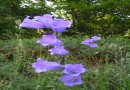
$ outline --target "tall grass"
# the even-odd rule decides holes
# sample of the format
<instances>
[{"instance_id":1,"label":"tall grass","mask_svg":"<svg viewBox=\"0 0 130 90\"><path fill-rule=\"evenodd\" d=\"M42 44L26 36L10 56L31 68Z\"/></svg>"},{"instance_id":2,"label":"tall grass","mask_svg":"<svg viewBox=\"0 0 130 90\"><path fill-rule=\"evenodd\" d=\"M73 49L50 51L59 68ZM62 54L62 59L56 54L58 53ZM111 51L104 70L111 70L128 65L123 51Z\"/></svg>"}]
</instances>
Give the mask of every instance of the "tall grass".
<instances>
[{"instance_id":1,"label":"tall grass","mask_svg":"<svg viewBox=\"0 0 130 90\"><path fill-rule=\"evenodd\" d=\"M0 41L0 90L130 90L130 40L119 37L114 38L102 39L101 41L97 42L99 45L99 47L94 49L90 49L89 47L79 44L87 37L81 37L77 36L79 37L66 37L62 38L65 48L69 50L70 54L66 57L54 56L49 55L48 51L47 51L49 47L47 48L42 47L38 44L36 42L37 38L29 39L22 39L18 37L13 39L9 40ZM33 71L35 70L31 67L31 63L35 62L37 57L40 57L41 55L43 59L46 59L52 61L58 61L62 63L81 63L87 68L87 72L83 74L83 85L70 87L66 87L63 83L58 81L58 77L62 75L61 70L55 71L50 71L46 73L42 73L38 74Z\"/></svg>"}]
</instances>

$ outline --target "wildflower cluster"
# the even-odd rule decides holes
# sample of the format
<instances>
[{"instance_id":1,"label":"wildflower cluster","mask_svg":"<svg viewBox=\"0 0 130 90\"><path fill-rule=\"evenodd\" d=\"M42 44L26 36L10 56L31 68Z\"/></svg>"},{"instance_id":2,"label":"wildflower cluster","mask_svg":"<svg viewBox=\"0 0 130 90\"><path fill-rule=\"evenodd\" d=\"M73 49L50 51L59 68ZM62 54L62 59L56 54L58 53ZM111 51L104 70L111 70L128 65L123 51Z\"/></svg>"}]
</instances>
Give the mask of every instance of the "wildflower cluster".
<instances>
[{"instance_id":1,"label":"wildflower cluster","mask_svg":"<svg viewBox=\"0 0 130 90\"><path fill-rule=\"evenodd\" d=\"M81 73L86 72L86 70L87 69L83 68L82 64L66 64L62 67L64 67L64 71L63 69L64 76L62 76L58 79L63 82L65 82L63 83L67 86L79 85L83 83L81 79Z\"/></svg>"},{"instance_id":2,"label":"wildflower cluster","mask_svg":"<svg viewBox=\"0 0 130 90\"><path fill-rule=\"evenodd\" d=\"M89 38L82 42L81 44L87 45L91 48L99 47L97 46L99 45L93 42L100 40L101 38L97 36L93 36L92 38Z\"/></svg>"},{"instance_id":3,"label":"wildflower cluster","mask_svg":"<svg viewBox=\"0 0 130 90\"><path fill-rule=\"evenodd\" d=\"M70 27L72 23L72 21L70 20L66 20L66 21L62 19L53 19L52 15L48 14L46 14L42 16L35 16L32 20L31 18L30 20L28 15L19 26L21 27L28 28L38 29L43 28L49 28L53 30L54 32L61 33L65 31L67 27ZM52 46L53 46L55 47L49 50L51 54L66 55L68 54L68 51L64 49L63 45L62 47L62 42L57 38L55 34L51 33L47 34L47 35L45 34L42 36L43 37L36 42L39 43L43 45L44 46L49 46L47 45Z\"/></svg>"},{"instance_id":4,"label":"wildflower cluster","mask_svg":"<svg viewBox=\"0 0 130 90\"><path fill-rule=\"evenodd\" d=\"M38 73L45 72L46 72L50 70L55 70L60 68L63 69L62 73L64 73L64 76L59 77L59 80L63 82L65 82L63 83L67 86L79 85L83 83L81 79L81 73L86 72L86 70L87 69L83 68L82 64L69 64L61 65L60 63L56 62L50 62L46 60L42 60L41 58L38 58L37 61L38 62L32 63L32 67L36 70L34 71Z\"/></svg>"},{"instance_id":5,"label":"wildflower cluster","mask_svg":"<svg viewBox=\"0 0 130 90\"><path fill-rule=\"evenodd\" d=\"M60 19L53 19L53 16L49 14L46 14L42 16L36 16L32 19L28 19L31 17L29 16L27 16L19 26L21 27L30 28L36 29L45 28L51 28L54 32L61 33L65 31L67 27L70 28L72 23L72 21L70 20L64 21L66 20Z\"/></svg>"},{"instance_id":6,"label":"wildflower cluster","mask_svg":"<svg viewBox=\"0 0 130 90\"><path fill-rule=\"evenodd\" d=\"M83 64L69 64L61 65L60 63L56 62L52 62L45 60L44 60L39 57L35 63L32 63L32 67L34 68L36 73L46 72L52 70L56 70L60 68L64 70L62 72L64 75L60 77L59 76L59 80L63 82L67 86L79 85L83 83L81 78L81 74L87 71L82 65ZM54 19L52 15L48 14L46 14L42 16L35 16L32 20L28 15L19 26L21 28L31 28L36 29L47 28L52 29L53 32L57 33L61 33L65 31L66 29L71 27L72 22L71 20L55 19ZM70 53L64 48L62 41L58 39L56 35L52 33L48 33L50 34L43 34L42 38L37 41L37 43L38 43L45 47L48 46L54 47L49 50L49 51L52 56L52 54L61 55L66 55ZM97 44L93 43L94 42L101 39L99 38L101 37L95 36L90 39L88 39L82 42L82 44L88 45L92 48L94 48L98 46Z\"/></svg>"}]
</instances>

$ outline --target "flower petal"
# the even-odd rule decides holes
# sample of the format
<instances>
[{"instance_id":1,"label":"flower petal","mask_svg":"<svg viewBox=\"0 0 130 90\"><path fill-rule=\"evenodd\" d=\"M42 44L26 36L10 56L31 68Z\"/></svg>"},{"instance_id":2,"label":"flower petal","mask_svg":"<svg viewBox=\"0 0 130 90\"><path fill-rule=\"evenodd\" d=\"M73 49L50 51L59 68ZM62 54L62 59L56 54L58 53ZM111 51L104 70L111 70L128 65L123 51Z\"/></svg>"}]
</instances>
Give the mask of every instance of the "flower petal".
<instances>
[{"instance_id":1,"label":"flower petal","mask_svg":"<svg viewBox=\"0 0 130 90\"><path fill-rule=\"evenodd\" d=\"M64 82L65 85L68 86L78 85L83 84L82 79L81 81L81 76L79 75L75 75L71 74L69 75L65 75L60 77L59 80L63 82Z\"/></svg>"},{"instance_id":2,"label":"flower petal","mask_svg":"<svg viewBox=\"0 0 130 90\"><path fill-rule=\"evenodd\" d=\"M49 50L51 54L66 55L68 54L68 53L67 49L66 51L63 46L55 46L55 47Z\"/></svg>"},{"instance_id":3,"label":"flower petal","mask_svg":"<svg viewBox=\"0 0 130 90\"><path fill-rule=\"evenodd\" d=\"M35 20L31 19L30 20L28 15L19 26L21 28L22 27L26 28L30 28L37 29L42 28L42 24L39 22Z\"/></svg>"}]
</instances>

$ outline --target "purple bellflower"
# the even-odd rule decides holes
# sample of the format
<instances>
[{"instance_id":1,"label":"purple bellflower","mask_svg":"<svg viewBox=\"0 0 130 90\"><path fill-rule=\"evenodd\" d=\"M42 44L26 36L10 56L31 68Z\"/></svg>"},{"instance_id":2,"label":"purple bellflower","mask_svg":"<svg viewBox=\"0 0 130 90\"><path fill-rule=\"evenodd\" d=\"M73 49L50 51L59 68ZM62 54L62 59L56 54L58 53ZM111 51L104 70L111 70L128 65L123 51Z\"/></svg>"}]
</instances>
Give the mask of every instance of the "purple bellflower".
<instances>
[{"instance_id":1,"label":"purple bellflower","mask_svg":"<svg viewBox=\"0 0 130 90\"><path fill-rule=\"evenodd\" d=\"M94 43L92 43L88 46L90 46L90 48L94 48L98 47L98 45Z\"/></svg>"},{"instance_id":2,"label":"purple bellflower","mask_svg":"<svg viewBox=\"0 0 130 90\"><path fill-rule=\"evenodd\" d=\"M80 44L89 45L90 45L93 41L94 40L89 38L87 39Z\"/></svg>"},{"instance_id":3,"label":"purple bellflower","mask_svg":"<svg viewBox=\"0 0 130 90\"><path fill-rule=\"evenodd\" d=\"M87 45L91 48L95 48L98 47L98 44L92 43L99 40L101 39L101 38L97 36L93 36L92 38L89 38L84 41L83 40L81 44Z\"/></svg>"},{"instance_id":4,"label":"purple bellflower","mask_svg":"<svg viewBox=\"0 0 130 90\"><path fill-rule=\"evenodd\" d=\"M97 36L93 36L92 38L94 42L95 41L101 40L101 37Z\"/></svg>"},{"instance_id":5,"label":"purple bellflower","mask_svg":"<svg viewBox=\"0 0 130 90\"><path fill-rule=\"evenodd\" d=\"M50 54L54 54L63 55L67 55L68 53L68 51L63 48L65 47L61 46L55 46L54 48L49 50L50 52Z\"/></svg>"},{"instance_id":6,"label":"purple bellflower","mask_svg":"<svg viewBox=\"0 0 130 90\"><path fill-rule=\"evenodd\" d=\"M38 62L32 63L32 67L35 68L35 72L39 73L42 72L46 72L50 70L54 70L60 68L60 64L56 62L51 62L44 60L43 60L40 58L38 58L37 61Z\"/></svg>"},{"instance_id":7,"label":"purple bellflower","mask_svg":"<svg viewBox=\"0 0 130 90\"><path fill-rule=\"evenodd\" d=\"M65 20L60 19L56 19L52 22L51 23L51 27L54 32L61 33L65 31L67 27L70 28L72 23L72 20L65 21Z\"/></svg>"},{"instance_id":8,"label":"purple bellflower","mask_svg":"<svg viewBox=\"0 0 130 90\"><path fill-rule=\"evenodd\" d=\"M34 19L38 21L42 24L44 28L51 28L51 23L53 20L52 15L48 14L46 14L42 16L35 16Z\"/></svg>"},{"instance_id":9,"label":"purple bellflower","mask_svg":"<svg viewBox=\"0 0 130 90\"><path fill-rule=\"evenodd\" d=\"M81 76L77 74L72 74L68 75L65 75L60 77L59 80L63 82L64 82L65 85L68 86L78 85L83 84L82 79L81 81Z\"/></svg>"},{"instance_id":10,"label":"purple bellflower","mask_svg":"<svg viewBox=\"0 0 130 90\"><path fill-rule=\"evenodd\" d=\"M87 69L83 68L82 64L65 64L64 67L65 69L63 71L64 74L80 74L84 72L86 72L86 70Z\"/></svg>"},{"instance_id":11,"label":"purple bellflower","mask_svg":"<svg viewBox=\"0 0 130 90\"><path fill-rule=\"evenodd\" d=\"M28 28L38 29L42 28L43 25L39 22L33 19L29 19L29 16L27 16L19 26L21 29L21 27Z\"/></svg>"},{"instance_id":12,"label":"purple bellflower","mask_svg":"<svg viewBox=\"0 0 130 90\"><path fill-rule=\"evenodd\" d=\"M44 46L50 45L51 46L61 46L62 44L62 42L58 39L57 39L55 34L50 34L46 35L43 35L41 39L36 42L39 43L43 45Z\"/></svg>"}]
</instances>

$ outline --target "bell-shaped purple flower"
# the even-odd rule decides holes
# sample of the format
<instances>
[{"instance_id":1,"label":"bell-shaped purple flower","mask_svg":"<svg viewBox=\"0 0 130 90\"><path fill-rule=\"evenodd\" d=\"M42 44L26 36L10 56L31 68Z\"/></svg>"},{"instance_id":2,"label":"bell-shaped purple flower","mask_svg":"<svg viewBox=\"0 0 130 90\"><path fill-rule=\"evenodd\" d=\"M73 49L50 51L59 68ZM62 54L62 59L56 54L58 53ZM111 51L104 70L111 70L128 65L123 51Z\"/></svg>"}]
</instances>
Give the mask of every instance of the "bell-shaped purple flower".
<instances>
[{"instance_id":1,"label":"bell-shaped purple flower","mask_svg":"<svg viewBox=\"0 0 130 90\"><path fill-rule=\"evenodd\" d=\"M94 48L98 47L98 44L92 43L88 46L90 46L90 48Z\"/></svg>"},{"instance_id":2,"label":"bell-shaped purple flower","mask_svg":"<svg viewBox=\"0 0 130 90\"><path fill-rule=\"evenodd\" d=\"M61 33L65 31L67 27L70 28L72 23L72 20L65 21L65 20L60 19L56 19L52 22L51 23L51 27L54 32L56 32Z\"/></svg>"},{"instance_id":3,"label":"bell-shaped purple flower","mask_svg":"<svg viewBox=\"0 0 130 90\"><path fill-rule=\"evenodd\" d=\"M87 71L85 70L87 69L83 68L82 64L65 64L64 66L65 70L64 68L63 73L68 74L80 74Z\"/></svg>"},{"instance_id":4,"label":"bell-shaped purple flower","mask_svg":"<svg viewBox=\"0 0 130 90\"><path fill-rule=\"evenodd\" d=\"M84 42L83 40L81 44L88 45L90 45L93 41L93 39L88 38L88 40L87 38Z\"/></svg>"},{"instance_id":5,"label":"bell-shaped purple flower","mask_svg":"<svg viewBox=\"0 0 130 90\"><path fill-rule=\"evenodd\" d=\"M66 49L65 50L63 46L56 46L48 51L50 51L50 55L51 54L63 55L67 55L69 53Z\"/></svg>"},{"instance_id":6,"label":"bell-shaped purple flower","mask_svg":"<svg viewBox=\"0 0 130 90\"><path fill-rule=\"evenodd\" d=\"M42 16L35 16L34 19L40 22L40 24L41 22L44 28L51 28L51 23L53 20L52 15L48 14L46 14Z\"/></svg>"},{"instance_id":7,"label":"bell-shaped purple flower","mask_svg":"<svg viewBox=\"0 0 130 90\"><path fill-rule=\"evenodd\" d=\"M67 86L79 85L83 84L82 80L81 79L81 75L73 74L69 74L71 75L65 75L60 77L59 80L63 82L65 82L63 83Z\"/></svg>"},{"instance_id":8,"label":"bell-shaped purple flower","mask_svg":"<svg viewBox=\"0 0 130 90\"><path fill-rule=\"evenodd\" d=\"M92 38L94 42L95 41L101 40L101 37L97 36L93 36Z\"/></svg>"},{"instance_id":9,"label":"bell-shaped purple flower","mask_svg":"<svg viewBox=\"0 0 130 90\"><path fill-rule=\"evenodd\" d=\"M84 41L83 40L81 44L87 45L91 48L95 48L98 47L98 44L92 43L101 39L101 37L95 36L91 37L93 38L89 38Z\"/></svg>"},{"instance_id":10,"label":"bell-shaped purple flower","mask_svg":"<svg viewBox=\"0 0 130 90\"><path fill-rule=\"evenodd\" d=\"M29 16L27 16L19 26L21 29L21 27L28 28L38 29L43 27L43 25L39 22L33 19L29 19Z\"/></svg>"},{"instance_id":11,"label":"bell-shaped purple flower","mask_svg":"<svg viewBox=\"0 0 130 90\"><path fill-rule=\"evenodd\" d=\"M37 61L38 62L32 63L32 67L35 68L35 72L39 73L42 72L47 72L49 70L54 70L60 68L60 64L56 62L49 62L45 60L43 60L40 58L38 58Z\"/></svg>"},{"instance_id":12,"label":"bell-shaped purple flower","mask_svg":"<svg viewBox=\"0 0 130 90\"><path fill-rule=\"evenodd\" d=\"M46 35L43 35L41 39L36 42L39 43L43 45L44 46L50 45L51 46L61 46L62 44L62 42L58 39L57 39L55 34L50 34Z\"/></svg>"}]
</instances>

